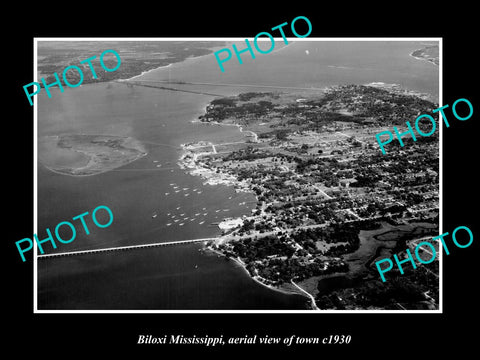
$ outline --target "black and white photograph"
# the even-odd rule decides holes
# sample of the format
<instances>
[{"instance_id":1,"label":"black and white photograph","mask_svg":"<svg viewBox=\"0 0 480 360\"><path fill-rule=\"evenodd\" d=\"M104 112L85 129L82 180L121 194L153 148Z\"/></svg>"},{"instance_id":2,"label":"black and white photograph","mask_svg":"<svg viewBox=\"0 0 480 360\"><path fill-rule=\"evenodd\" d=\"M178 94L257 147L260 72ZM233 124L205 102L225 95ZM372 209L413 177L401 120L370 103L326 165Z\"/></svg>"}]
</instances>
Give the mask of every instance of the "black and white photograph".
<instances>
[{"instance_id":1,"label":"black and white photograph","mask_svg":"<svg viewBox=\"0 0 480 360\"><path fill-rule=\"evenodd\" d=\"M474 9L465 3L447 5L403 2L377 6L372 3L224 3L194 3L24 4L8 14L14 22L3 21L4 119L3 145L4 233L3 246L5 352L21 356L32 348L34 356L155 359L160 358L292 357L349 359L353 356L436 357L445 353L474 354L477 334L474 325L479 316L475 301L478 255L478 190L476 173L478 100Z\"/></svg>"},{"instance_id":2,"label":"black and white photograph","mask_svg":"<svg viewBox=\"0 0 480 360\"><path fill-rule=\"evenodd\" d=\"M386 272L376 261L415 247L439 233L439 133L429 121L414 122L419 114L430 114L439 107L440 39L286 39L265 37L264 41L159 39L151 40L37 39L37 77L52 85L57 79L51 74L64 74L63 89L55 85L37 94L37 161L38 240L46 239L50 228L54 240L43 242L36 258L38 310L351 310L437 310L440 306L438 241L419 248L419 258L432 262L415 267L407 262ZM377 143L376 134L395 127L403 134L387 145L388 135ZM421 134L407 133L406 121L418 125ZM229 52L234 54L230 61L220 62ZM73 89L64 85L82 83ZM71 219L88 211L82 218Z\"/></svg>"}]
</instances>

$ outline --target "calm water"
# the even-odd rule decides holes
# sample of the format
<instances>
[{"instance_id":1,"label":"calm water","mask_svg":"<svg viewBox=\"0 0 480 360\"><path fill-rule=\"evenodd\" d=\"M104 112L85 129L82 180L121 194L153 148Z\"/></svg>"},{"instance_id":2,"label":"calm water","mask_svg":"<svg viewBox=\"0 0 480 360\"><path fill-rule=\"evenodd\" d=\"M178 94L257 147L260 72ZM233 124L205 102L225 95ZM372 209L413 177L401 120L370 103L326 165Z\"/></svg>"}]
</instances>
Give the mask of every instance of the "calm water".
<instances>
[{"instance_id":1,"label":"calm water","mask_svg":"<svg viewBox=\"0 0 480 360\"><path fill-rule=\"evenodd\" d=\"M244 137L237 128L192 123L214 97L209 96L138 87L131 88L118 84L96 84L68 90L63 93L55 90L52 100L40 93L38 119L39 150L38 185L38 231L40 239L45 236L45 227L54 228L56 224L103 204L113 209L114 223L106 229L96 228L89 220L91 235L83 235L79 226L77 239L71 244L60 245L58 251L69 251L208 237L218 234L217 227L209 225L223 217L238 216L250 213L252 194L236 194L231 187L203 185L201 178L188 175L176 165L181 152L179 145L190 141L207 140L218 142L238 141ZM258 285L237 265L220 257L200 251L201 245L197 244L43 260L38 262L38 293L39 309L304 309L307 300L302 296L281 294ZM421 47L420 43L371 42L301 42L253 59L244 59L243 66L233 61L225 64L225 72L221 73L213 57L209 56L193 59L145 74L141 79L182 81L194 83L237 84L226 86L200 85L175 85L175 87L226 95L249 91L273 91L260 86L277 86L319 88L337 84L381 82L399 84L406 88L438 96L438 67L408 56L412 51ZM50 136L63 134L99 134L131 136L142 142L149 155L119 169L94 176L76 177L53 173L42 165L72 160L72 154L58 152L44 140ZM171 215L189 217L182 227L171 220ZM182 190L175 194L173 185Z\"/></svg>"}]
</instances>

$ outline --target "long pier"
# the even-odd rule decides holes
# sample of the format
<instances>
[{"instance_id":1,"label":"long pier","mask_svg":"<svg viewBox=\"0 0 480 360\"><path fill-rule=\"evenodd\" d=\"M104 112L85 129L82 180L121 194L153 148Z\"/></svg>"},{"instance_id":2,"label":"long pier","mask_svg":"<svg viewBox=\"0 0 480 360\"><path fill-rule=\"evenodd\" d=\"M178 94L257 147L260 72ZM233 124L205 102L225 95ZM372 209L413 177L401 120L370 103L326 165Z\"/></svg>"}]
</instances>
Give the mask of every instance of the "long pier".
<instances>
[{"instance_id":1,"label":"long pier","mask_svg":"<svg viewBox=\"0 0 480 360\"><path fill-rule=\"evenodd\" d=\"M113 80L113 82L126 85L130 87L135 86L139 86L164 90L191 93L218 97L222 97L223 95L204 92L198 91L181 89L169 87L154 85L146 84L141 81L130 81L125 80L121 81L117 80Z\"/></svg>"},{"instance_id":2,"label":"long pier","mask_svg":"<svg viewBox=\"0 0 480 360\"><path fill-rule=\"evenodd\" d=\"M195 82L176 81L164 80L149 80L145 79L140 81L144 83L160 83L180 85L203 85L207 86L230 87L237 87L258 88L281 89L302 90L321 91L325 90L321 88L309 87L298 87L275 85L246 84L222 83ZM127 83L129 80L117 81L115 82L122 82Z\"/></svg>"},{"instance_id":3,"label":"long pier","mask_svg":"<svg viewBox=\"0 0 480 360\"><path fill-rule=\"evenodd\" d=\"M211 241L218 239L216 238L203 238L199 239L183 240L179 241L165 242L147 244L127 246L107 248L99 249L85 250L57 253L38 255L37 256L38 259L50 258L54 257L67 256L82 255L86 254L106 252L131 250L135 249L144 248L164 246L181 245L195 243Z\"/></svg>"}]
</instances>

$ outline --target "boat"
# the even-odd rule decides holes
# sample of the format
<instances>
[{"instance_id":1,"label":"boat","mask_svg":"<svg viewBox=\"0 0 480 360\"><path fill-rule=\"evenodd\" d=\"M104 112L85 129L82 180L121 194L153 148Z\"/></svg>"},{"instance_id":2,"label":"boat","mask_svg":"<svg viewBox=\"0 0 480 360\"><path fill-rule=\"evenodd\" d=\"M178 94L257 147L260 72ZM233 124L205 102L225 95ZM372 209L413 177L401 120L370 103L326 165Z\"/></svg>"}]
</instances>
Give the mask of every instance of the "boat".
<instances>
[{"instance_id":1,"label":"boat","mask_svg":"<svg viewBox=\"0 0 480 360\"><path fill-rule=\"evenodd\" d=\"M171 223L167 223L166 226L171 226L173 224Z\"/></svg>"},{"instance_id":2,"label":"boat","mask_svg":"<svg viewBox=\"0 0 480 360\"><path fill-rule=\"evenodd\" d=\"M157 215L155 212L152 216L152 218L156 218L157 216Z\"/></svg>"}]
</instances>

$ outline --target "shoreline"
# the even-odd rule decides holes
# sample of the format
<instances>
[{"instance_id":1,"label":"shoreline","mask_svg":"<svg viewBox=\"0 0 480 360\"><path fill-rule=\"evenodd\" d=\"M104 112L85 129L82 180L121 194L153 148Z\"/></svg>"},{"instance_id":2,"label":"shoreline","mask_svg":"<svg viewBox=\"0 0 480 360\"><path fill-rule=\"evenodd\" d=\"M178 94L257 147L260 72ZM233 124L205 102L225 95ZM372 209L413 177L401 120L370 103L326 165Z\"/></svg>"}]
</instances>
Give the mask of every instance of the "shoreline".
<instances>
[{"instance_id":1,"label":"shoreline","mask_svg":"<svg viewBox=\"0 0 480 360\"><path fill-rule=\"evenodd\" d=\"M225 254L218 250L213 248L211 245L208 245L204 248L211 252L221 256L227 260L231 260L244 270L248 277L258 284L267 288L285 295L299 295L305 297L310 300L315 307L312 306L312 310L318 310L318 307L316 307L316 304L312 295L307 292L296 284L292 283L298 290L298 291L288 289L267 284L260 280L260 277L252 276L246 268L246 265L240 258L228 257Z\"/></svg>"},{"instance_id":2,"label":"shoreline","mask_svg":"<svg viewBox=\"0 0 480 360\"><path fill-rule=\"evenodd\" d=\"M233 186L237 192L252 192L247 183L243 183L231 175L227 174L217 173L213 170L203 165L199 159L200 156L216 153L215 146L212 142L203 141L191 144L180 144L183 152L179 159L178 164L181 169L188 169L188 173L193 176L200 176L205 180L205 184L214 185L222 185ZM245 264L240 258L228 257L222 252L211 245L206 245L204 249L221 256L228 260L232 260L243 269L250 279L260 285L277 292L288 295L299 295L308 299L311 304L311 310L319 310L316 304L314 296L296 284L291 279L291 283L294 288L287 288L270 285L262 281L259 276L252 276L247 269ZM237 127L240 133L244 132L242 125L238 124L227 124L215 121L209 122L204 122L198 119L193 119L191 123L199 123L208 125L231 126ZM212 152L195 153L187 146L193 146L198 145L202 147L212 146ZM250 130L245 130L251 133L255 140L253 141L258 142L258 134ZM218 237L214 244L223 242L222 238ZM208 104L205 106L205 110Z\"/></svg>"},{"instance_id":3,"label":"shoreline","mask_svg":"<svg viewBox=\"0 0 480 360\"><path fill-rule=\"evenodd\" d=\"M204 184L213 185L220 185L233 186L236 192L253 192L249 187L248 183L240 181L232 175L224 173L218 173L207 166L199 160L200 157L205 155L216 154L216 144L210 141L202 141L194 143L184 143L180 144L183 153L178 160L177 164L182 169L188 171L191 176L201 176L204 180ZM226 124L218 122L204 122L197 119L189 121L192 123L198 123L208 125L231 126L236 126L241 133L245 132L240 124ZM195 153L194 150L198 147L206 147L208 146L212 147L212 151L208 151ZM252 131L248 130L255 139L256 143L258 140L258 135ZM205 108L208 106L208 103Z\"/></svg>"},{"instance_id":4,"label":"shoreline","mask_svg":"<svg viewBox=\"0 0 480 360\"><path fill-rule=\"evenodd\" d=\"M409 56L410 56L417 60L424 61L425 61L433 65L438 67L440 65L435 63L435 58L427 57L421 57L413 55L414 53L425 49L426 48L424 48L420 49L417 49L410 53ZM439 60L440 59L436 60L439 61Z\"/></svg>"},{"instance_id":5,"label":"shoreline","mask_svg":"<svg viewBox=\"0 0 480 360\"><path fill-rule=\"evenodd\" d=\"M59 141L55 145L57 149L69 150L82 155L87 159L85 163L80 166L60 166L48 165L41 161L37 161L47 169L54 173L76 177L91 176L108 172L117 169L134 162L148 155L148 151L145 148L142 143L130 137L99 134L80 134L65 134L61 136L71 137L88 136L88 142L75 142L67 147L58 145L61 139L60 135L47 136ZM112 147L107 145L85 149L84 145L91 146L95 143L89 138L93 136L93 141L103 137L112 138L123 142L119 145L127 150L131 150L137 153L135 156L124 158L110 159L106 161L101 157L109 156L114 152L118 151L117 146ZM123 151L119 151L124 155Z\"/></svg>"},{"instance_id":6,"label":"shoreline","mask_svg":"<svg viewBox=\"0 0 480 360\"><path fill-rule=\"evenodd\" d=\"M149 73L160 69L167 68L173 65L173 63L168 63L170 64L158 67L148 70L143 71L139 74L129 78L125 79L118 79L115 81L119 81L121 82L126 81L130 81L134 79L142 76Z\"/></svg>"},{"instance_id":7,"label":"shoreline","mask_svg":"<svg viewBox=\"0 0 480 360\"><path fill-rule=\"evenodd\" d=\"M374 82L363 84L366 86L384 90L394 94L398 94L411 96L419 98L425 100L436 102L436 99L434 99L434 96L429 93L424 93L414 90L409 90L402 87L401 85L393 83Z\"/></svg>"},{"instance_id":8,"label":"shoreline","mask_svg":"<svg viewBox=\"0 0 480 360\"><path fill-rule=\"evenodd\" d=\"M157 70L171 67L175 64L181 64L188 60L201 58L205 56L209 56L214 54L214 52L223 48L223 44L218 46L214 46L210 48L211 52L211 53L201 55L193 56L189 56L180 61L175 61L168 64L153 68L152 69L143 71L139 74L129 78L125 79L117 79L117 81L130 81L142 76L155 70Z\"/></svg>"},{"instance_id":9,"label":"shoreline","mask_svg":"<svg viewBox=\"0 0 480 360\"><path fill-rule=\"evenodd\" d=\"M415 59L420 61L424 61L430 63L431 65L438 66L435 62L428 58L419 57L414 55L413 56L413 52L408 55Z\"/></svg>"},{"instance_id":10,"label":"shoreline","mask_svg":"<svg viewBox=\"0 0 480 360\"><path fill-rule=\"evenodd\" d=\"M132 160L127 163L111 168L87 174L74 174L66 172L62 172L61 169L56 169L49 166L40 162L40 164L48 170L52 172L57 174L75 177L84 177L97 175L109 172L117 169L127 165L136 161L139 159L148 155L148 153L143 153L145 154L142 154L138 157ZM88 166L92 160L92 158L90 158L89 163L86 165Z\"/></svg>"},{"instance_id":11,"label":"shoreline","mask_svg":"<svg viewBox=\"0 0 480 360\"><path fill-rule=\"evenodd\" d=\"M181 155L177 163L181 170L185 170L192 176L199 176L204 180L203 185L220 185L233 186L237 192L251 192L248 188L247 184L241 184L234 176L226 174L218 173L207 167L199 161L199 157L203 155L208 155L215 152L194 153L186 148L187 144L181 144L184 154ZM214 147L213 143L209 143L208 145Z\"/></svg>"}]
</instances>

